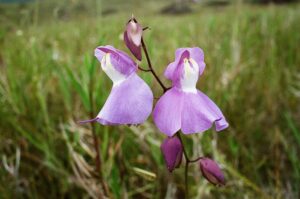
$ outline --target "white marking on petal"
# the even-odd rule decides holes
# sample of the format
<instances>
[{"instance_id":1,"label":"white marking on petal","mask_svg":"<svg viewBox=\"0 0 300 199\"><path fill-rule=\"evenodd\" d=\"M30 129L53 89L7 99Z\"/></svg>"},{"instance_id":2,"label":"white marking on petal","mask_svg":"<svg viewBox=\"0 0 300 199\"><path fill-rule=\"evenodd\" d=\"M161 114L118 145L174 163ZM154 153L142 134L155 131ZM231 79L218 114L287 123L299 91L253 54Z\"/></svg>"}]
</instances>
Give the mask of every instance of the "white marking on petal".
<instances>
[{"instance_id":1,"label":"white marking on petal","mask_svg":"<svg viewBox=\"0 0 300 199\"><path fill-rule=\"evenodd\" d=\"M181 87L182 91L187 92L193 93L197 93L196 85L198 80L199 74L199 67L195 60L191 58L189 59L186 58L185 57L183 65L184 63L183 71L184 73L181 79Z\"/></svg>"},{"instance_id":2,"label":"white marking on petal","mask_svg":"<svg viewBox=\"0 0 300 199\"><path fill-rule=\"evenodd\" d=\"M126 79L126 76L115 69L111 62L110 53L106 53L103 57L101 61L101 66L103 70L107 75L113 82L113 86L119 85L121 83Z\"/></svg>"}]
</instances>

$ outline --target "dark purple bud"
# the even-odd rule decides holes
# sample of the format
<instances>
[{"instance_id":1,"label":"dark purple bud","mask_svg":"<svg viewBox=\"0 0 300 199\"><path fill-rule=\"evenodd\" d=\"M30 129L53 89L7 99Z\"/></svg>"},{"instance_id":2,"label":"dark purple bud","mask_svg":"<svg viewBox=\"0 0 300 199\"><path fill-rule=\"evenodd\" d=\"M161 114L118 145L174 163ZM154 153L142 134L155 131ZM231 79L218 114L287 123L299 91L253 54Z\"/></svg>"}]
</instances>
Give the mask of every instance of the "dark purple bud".
<instances>
[{"instance_id":1,"label":"dark purple bud","mask_svg":"<svg viewBox=\"0 0 300 199\"><path fill-rule=\"evenodd\" d=\"M167 167L167 169L171 172L176 168L177 168L180 166L182 158L183 152L182 144L181 143L178 137L168 137L168 138L164 140L161 146L161 150L163 154Z\"/></svg>"},{"instance_id":2,"label":"dark purple bud","mask_svg":"<svg viewBox=\"0 0 300 199\"><path fill-rule=\"evenodd\" d=\"M223 173L217 163L212 160L208 158L201 158L200 161L200 168L203 176L211 183L215 185L225 185L225 179Z\"/></svg>"},{"instance_id":3,"label":"dark purple bud","mask_svg":"<svg viewBox=\"0 0 300 199\"><path fill-rule=\"evenodd\" d=\"M141 47L141 42L142 38L143 30L142 26L132 17L129 21L126 26L126 29L124 33L124 41L126 45L131 52L137 59L141 61L142 60Z\"/></svg>"}]
</instances>

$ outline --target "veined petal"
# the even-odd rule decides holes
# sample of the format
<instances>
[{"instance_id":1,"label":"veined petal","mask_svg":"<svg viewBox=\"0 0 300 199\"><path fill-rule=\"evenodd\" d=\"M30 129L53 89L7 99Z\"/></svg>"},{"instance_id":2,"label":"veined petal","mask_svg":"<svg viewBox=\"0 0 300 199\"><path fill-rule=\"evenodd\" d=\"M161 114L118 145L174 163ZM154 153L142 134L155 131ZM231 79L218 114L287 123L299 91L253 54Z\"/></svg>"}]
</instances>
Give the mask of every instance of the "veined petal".
<instances>
[{"instance_id":1,"label":"veined petal","mask_svg":"<svg viewBox=\"0 0 300 199\"><path fill-rule=\"evenodd\" d=\"M168 90L158 101L153 112L153 115L154 121L156 125L160 130L161 131L167 135L170 136L174 135L181 127L181 115L183 99L183 93L181 92L176 88L171 88L173 89Z\"/></svg>"},{"instance_id":2,"label":"veined petal","mask_svg":"<svg viewBox=\"0 0 300 199\"><path fill-rule=\"evenodd\" d=\"M184 93L184 101L182 109L182 114L181 127L183 134L189 134L199 132L203 132L209 129L215 123L217 132L218 131L222 130L228 127L228 124L225 119L222 113L215 103L211 100L204 94L199 90L197 94L191 93Z\"/></svg>"},{"instance_id":3,"label":"veined petal","mask_svg":"<svg viewBox=\"0 0 300 199\"><path fill-rule=\"evenodd\" d=\"M134 73L119 85L113 87L111 92L105 104L100 112L97 117L97 121L102 124L106 125L129 124L138 124L142 123L147 119L150 114L152 109L153 97L152 92L147 84L138 76Z\"/></svg>"}]
</instances>

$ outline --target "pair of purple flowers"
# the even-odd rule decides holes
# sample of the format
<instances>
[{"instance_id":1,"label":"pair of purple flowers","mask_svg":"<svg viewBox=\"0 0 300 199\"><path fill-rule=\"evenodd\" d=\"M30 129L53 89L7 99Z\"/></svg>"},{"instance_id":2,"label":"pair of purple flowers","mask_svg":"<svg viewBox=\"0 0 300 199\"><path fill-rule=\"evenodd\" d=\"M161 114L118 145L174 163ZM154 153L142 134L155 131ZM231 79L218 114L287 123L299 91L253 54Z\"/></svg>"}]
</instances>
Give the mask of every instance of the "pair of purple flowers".
<instances>
[{"instance_id":1,"label":"pair of purple flowers","mask_svg":"<svg viewBox=\"0 0 300 199\"><path fill-rule=\"evenodd\" d=\"M172 87L165 92L156 103L153 112L153 120L159 130L169 137L164 141L161 147L169 172L180 165L182 157L182 142L174 135L181 130L185 134L189 134L203 132L211 128L215 124L216 131L221 131L229 126L222 113L215 103L201 91L197 90L196 85L198 78L202 75L205 68L204 55L202 49L196 47L192 48L180 48L175 51L175 60L167 66L164 75L166 78L172 81ZM149 87L137 74L138 64L124 52L108 45L95 48L95 55L101 64L103 70L113 82L113 86L110 94L106 102L100 112L94 119L83 121L83 123L96 121L104 125L141 124L148 118L152 111L153 103L153 93ZM143 28L133 17L127 24L124 34L124 40L126 45L134 56L139 60L143 59L141 50L143 42ZM224 176L216 163L208 158L200 158L200 167L203 174L208 180L214 184L224 184Z\"/></svg>"}]
</instances>

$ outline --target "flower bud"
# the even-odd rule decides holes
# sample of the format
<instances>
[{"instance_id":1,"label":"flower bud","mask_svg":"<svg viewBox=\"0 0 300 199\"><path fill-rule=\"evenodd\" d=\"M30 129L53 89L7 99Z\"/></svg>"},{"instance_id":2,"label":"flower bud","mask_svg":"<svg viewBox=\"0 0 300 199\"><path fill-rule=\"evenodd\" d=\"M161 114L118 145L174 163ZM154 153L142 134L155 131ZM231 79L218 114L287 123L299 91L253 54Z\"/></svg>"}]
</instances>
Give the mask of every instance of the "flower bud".
<instances>
[{"instance_id":1,"label":"flower bud","mask_svg":"<svg viewBox=\"0 0 300 199\"><path fill-rule=\"evenodd\" d=\"M135 18L132 17L127 24L126 27L124 34L124 41L126 45L131 52L137 59L141 61L142 60L141 47L141 42L142 38L143 30L142 26L137 22Z\"/></svg>"},{"instance_id":2,"label":"flower bud","mask_svg":"<svg viewBox=\"0 0 300 199\"><path fill-rule=\"evenodd\" d=\"M200 161L200 168L203 176L211 183L215 185L225 185L225 179L223 174L220 168L217 163L212 160L208 158L201 158Z\"/></svg>"},{"instance_id":3,"label":"flower bud","mask_svg":"<svg viewBox=\"0 0 300 199\"><path fill-rule=\"evenodd\" d=\"M183 152L182 144L181 143L178 137L168 137L168 138L164 140L161 146L161 150L163 154L167 167L167 169L170 171L168 172L172 172L174 169L179 167L181 163Z\"/></svg>"}]
</instances>

